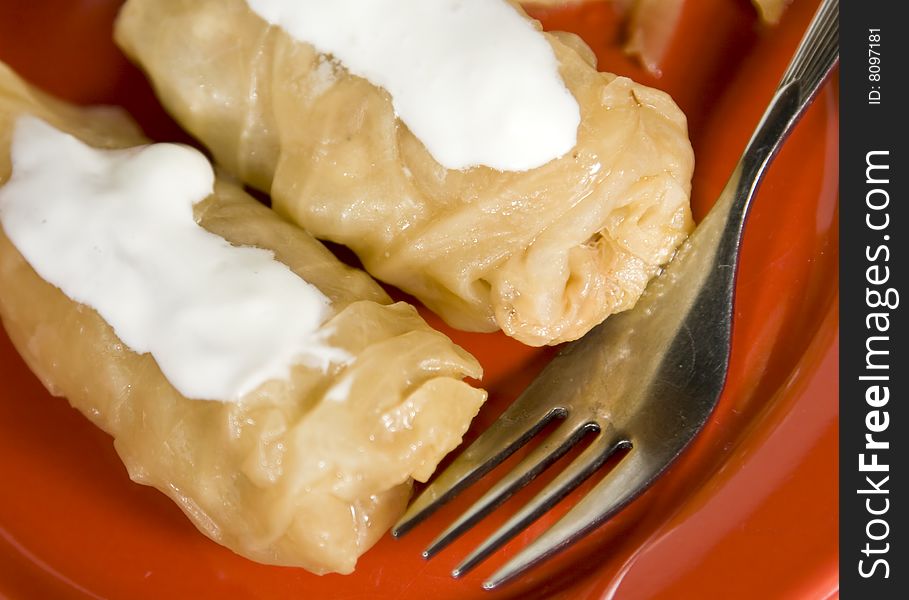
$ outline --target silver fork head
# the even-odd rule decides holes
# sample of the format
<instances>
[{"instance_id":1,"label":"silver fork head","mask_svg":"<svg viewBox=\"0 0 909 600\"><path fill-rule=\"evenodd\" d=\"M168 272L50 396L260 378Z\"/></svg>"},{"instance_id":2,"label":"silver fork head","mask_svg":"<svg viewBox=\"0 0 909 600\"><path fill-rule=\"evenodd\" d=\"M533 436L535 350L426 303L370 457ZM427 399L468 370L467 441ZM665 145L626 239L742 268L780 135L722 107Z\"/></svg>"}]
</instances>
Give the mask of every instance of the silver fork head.
<instances>
[{"instance_id":1,"label":"silver fork head","mask_svg":"<svg viewBox=\"0 0 909 600\"><path fill-rule=\"evenodd\" d=\"M601 466L618 447L631 448L615 467L561 519L496 572L483 586L493 589L574 542L606 520L647 488L677 457L701 429L720 397L728 368L735 274L742 229L748 206L764 170L836 62L838 38L837 0L823 0L771 103L730 180L716 204L668 266L647 288L633 310L614 316L560 352L529 387L486 431L422 492L391 531L396 537L404 534L449 499L495 467L557 417L564 421L508 475L498 482L428 547L423 556L431 557L517 491L576 444L586 433L595 432L596 438L572 463L463 561L452 573L456 577L468 571L549 509Z\"/></svg>"},{"instance_id":2,"label":"silver fork head","mask_svg":"<svg viewBox=\"0 0 909 600\"><path fill-rule=\"evenodd\" d=\"M554 419L563 419L557 428L428 547L423 556L433 556L568 451L587 434L596 434L592 443L528 503L454 570L455 577L465 573L551 508L600 467L621 446L632 450L571 512L484 584L492 588L560 549L611 516L643 490L687 444L706 419L720 391L726 368L730 333L733 269L706 269L716 257L718 227L705 223L684 247L674 264L650 285L634 310L615 316L578 341L565 347L516 401L421 493L392 531L395 536L403 535L447 500L494 468Z\"/></svg>"}]
</instances>

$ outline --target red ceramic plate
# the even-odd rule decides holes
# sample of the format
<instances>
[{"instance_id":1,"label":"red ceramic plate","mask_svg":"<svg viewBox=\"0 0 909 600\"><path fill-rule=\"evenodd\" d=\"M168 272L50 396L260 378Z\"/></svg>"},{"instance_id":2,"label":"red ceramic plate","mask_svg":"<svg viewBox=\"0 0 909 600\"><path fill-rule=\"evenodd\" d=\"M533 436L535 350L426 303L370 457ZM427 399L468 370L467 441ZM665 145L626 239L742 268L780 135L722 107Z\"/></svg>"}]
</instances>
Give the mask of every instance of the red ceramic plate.
<instances>
[{"instance_id":1,"label":"red ceramic plate","mask_svg":"<svg viewBox=\"0 0 909 600\"><path fill-rule=\"evenodd\" d=\"M556 517L549 516L461 581L451 580L448 570L534 491L520 492L488 520L429 563L420 559L420 551L483 487L470 491L400 541L387 537L363 557L354 575L317 577L302 570L262 566L246 560L204 538L162 494L130 482L108 439L60 399L50 397L31 375L3 334L0 340L0 598L392 598L396 599L509 598L824 598L837 595L837 258L838 101L834 85L825 87L769 172L748 221L739 279L729 384L707 428L671 470L625 511L578 546L495 593L481 592L480 581ZM535 9L548 27L575 30L596 48L603 69L626 74L671 92L688 115L697 159L693 202L697 218L703 216L733 166L815 7L816 0L795 0L778 28L761 27L748 0L688 0L658 79L647 75L620 51L621 29L610 3L596 2L572 9ZM164 115L138 72L129 66L110 41L111 22L119 4L116 0L0 0L0 58L46 90L80 103L110 102L127 106L155 139L186 139ZM448 333L482 360L491 397L472 431L484 426L526 385L552 352L526 348L501 336Z\"/></svg>"}]
</instances>

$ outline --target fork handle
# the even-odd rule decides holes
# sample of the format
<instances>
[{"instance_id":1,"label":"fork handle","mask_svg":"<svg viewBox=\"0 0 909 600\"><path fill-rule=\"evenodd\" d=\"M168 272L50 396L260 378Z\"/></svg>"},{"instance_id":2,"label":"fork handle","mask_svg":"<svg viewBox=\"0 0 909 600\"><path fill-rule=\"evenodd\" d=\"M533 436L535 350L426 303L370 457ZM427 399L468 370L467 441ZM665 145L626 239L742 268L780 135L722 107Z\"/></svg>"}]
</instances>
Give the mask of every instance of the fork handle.
<instances>
[{"instance_id":1,"label":"fork handle","mask_svg":"<svg viewBox=\"0 0 909 600\"><path fill-rule=\"evenodd\" d=\"M716 203L704 221L713 221L724 230L717 237L725 263L734 267L745 220L754 194L768 166L838 60L839 13L838 0L822 0L768 107L746 147L731 177Z\"/></svg>"}]
</instances>

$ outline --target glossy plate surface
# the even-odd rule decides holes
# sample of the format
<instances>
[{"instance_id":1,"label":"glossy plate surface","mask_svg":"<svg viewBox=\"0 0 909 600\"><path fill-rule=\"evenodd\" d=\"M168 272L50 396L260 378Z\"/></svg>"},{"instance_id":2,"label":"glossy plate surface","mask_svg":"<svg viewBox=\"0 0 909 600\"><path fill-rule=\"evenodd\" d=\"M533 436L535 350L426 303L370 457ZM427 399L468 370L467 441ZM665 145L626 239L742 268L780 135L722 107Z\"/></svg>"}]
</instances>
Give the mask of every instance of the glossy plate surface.
<instances>
[{"instance_id":1,"label":"glossy plate surface","mask_svg":"<svg viewBox=\"0 0 909 600\"><path fill-rule=\"evenodd\" d=\"M130 482L108 438L60 399L49 397L0 332L0 598L376 598L380 599L531 598L825 598L837 595L837 284L838 100L834 82L825 87L771 169L755 201L747 227L737 293L730 378L718 408L704 432L666 475L617 517L573 549L495 593L482 592L480 582L575 501L594 482L589 482L541 521L459 582L449 578L449 570L548 479L518 494L475 529L429 563L419 557L424 546L489 485L485 480L399 541L387 536L362 558L354 575L317 577L300 570L262 566L241 558L203 537L162 494ZM777 28L762 27L747 0L686 0L659 78L651 77L621 52L619 19L608 3L595 2L573 8L533 10L549 28L575 30L597 49L602 69L628 75L671 92L688 116L697 160L693 196L696 219L707 211L746 142L816 5L814 0L795 0ZM80 103L114 102L128 107L155 140L187 140L159 108L141 74L129 66L110 41L110 25L119 4L116 0L0 0L0 58L45 90ZM482 429L534 377L552 351L527 348L502 336L453 333L428 314L427 318L482 360L491 397L471 431Z\"/></svg>"}]
</instances>

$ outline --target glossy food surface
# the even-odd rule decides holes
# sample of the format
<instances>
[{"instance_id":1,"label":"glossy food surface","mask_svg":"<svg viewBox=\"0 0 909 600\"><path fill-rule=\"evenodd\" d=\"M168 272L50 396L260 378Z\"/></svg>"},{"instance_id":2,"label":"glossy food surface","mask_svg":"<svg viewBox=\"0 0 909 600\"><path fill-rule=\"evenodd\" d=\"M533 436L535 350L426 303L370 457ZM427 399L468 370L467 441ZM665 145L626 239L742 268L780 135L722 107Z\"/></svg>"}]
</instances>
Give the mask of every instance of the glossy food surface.
<instances>
[{"instance_id":1,"label":"glossy food surface","mask_svg":"<svg viewBox=\"0 0 909 600\"><path fill-rule=\"evenodd\" d=\"M283 377L270 379L235 403L190 400L169 378L155 354L134 352L93 306L79 303L40 276L6 235L10 205L4 201L0 248L0 317L11 341L48 390L62 397L115 440L113 445L133 480L156 488L171 497L201 531L224 546L261 563L303 567L313 572L351 572L358 557L376 542L404 508L412 479L425 481L442 458L457 445L487 394L461 380L481 376L478 362L443 335L429 328L410 304L391 301L371 277L338 261L322 244L228 182L220 180L185 214L192 227L199 226L220 244L255 248L328 298L328 317L315 333L347 360L326 369L298 359ZM0 131L5 136L22 114L40 118L56 136L66 131L105 153L146 143L121 111L78 110L43 97L0 64ZM17 145L10 157L0 145L0 183L23 166ZM72 184L69 190L37 189L24 200L41 203L40 194L77 201ZM92 235L92 227L76 228L81 219L104 220L82 214L67 222L76 234ZM120 197L107 206L119 211L125 200ZM183 260L200 259L200 252L187 252ZM122 154L131 158L155 150L147 146L143 152ZM192 151L210 172L206 158ZM57 212L45 215L49 221L61 218ZM160 240L145 252L159 251ZM108 251L128 253L123 245ZM94 183L106 178L94 172Z\"/></svg>"},{"instance_id":2,"label":"glossy food surface","mask_svg":"<svg viewBox=\"0 0 909 600\"><path fill-rule=\"evenodd\" d=\"M315 48L273 28L246 7L244 0L129 0L116 24L115 41L148 73L163 104L234 176L271 194L274 208L318 237L351 247L372 275L411 294L453 326L468 331L502 331L526 344L538 346L576 339L611 314L633 306L647 282L670 257L692 227L689 197L693 158L684 117L668 94L594 68L592 52L573 35L541 35L557 59L561 76L580 108L582 121L573 150L532 170L504 172L485 167L451 171L438 164L419 138L398 120L387 92L329 62ZM465 66L459 84L468 86L474 74ZM427 75L426 86L446 78L442 72ZM504 112L525 110L507 103Z\"/></svg>"},{"instance_id":3,"label":"glossy food surface","mask_svg":"<svg viewBox=\"0 0 909 600\"><path fill-rule=\"evenodd\" d=\"M772 167L756 199L747 227L740 273L729 384L708 427L670 471L618 517L575 548L496 594L483 593L479 583L555 517L548 517L461 581L450 580L449 570L534 492L521 492L475 530L428 563L418 556L423 547L490 484L485 481L402 540L383 538L350 576L313 576L303 571L261 566L238 557L201 536L163 496L130 482L106 437L60 399L50 398L4 339L0 339L0 478L0 594L13 598L159 598L163 597L460 599L465 598L823 598L835 594L837 577L836 465L837 461L837 98L832 85L824 89ZM814 10L813 0L794 1L776 30L762 28L750 3L733 0L687 0L660 79L655 79L621 53L620 20L603 4L537 12L551 28L577 30L598 51L601 67L668 90L687 114L697 162L693 190L695 219L700 219L722 187ZM0 57L47 90L81 102L112 101L128 105L155 139L185 139L156 104L142 78L115 50L108 36L117 1L0 2ZM482 361L492 397L478 417L474 430L485 425L521 390L551 355L551 350L532 350L500 335L451 334Z\"/></svg>"}]
</instances>

